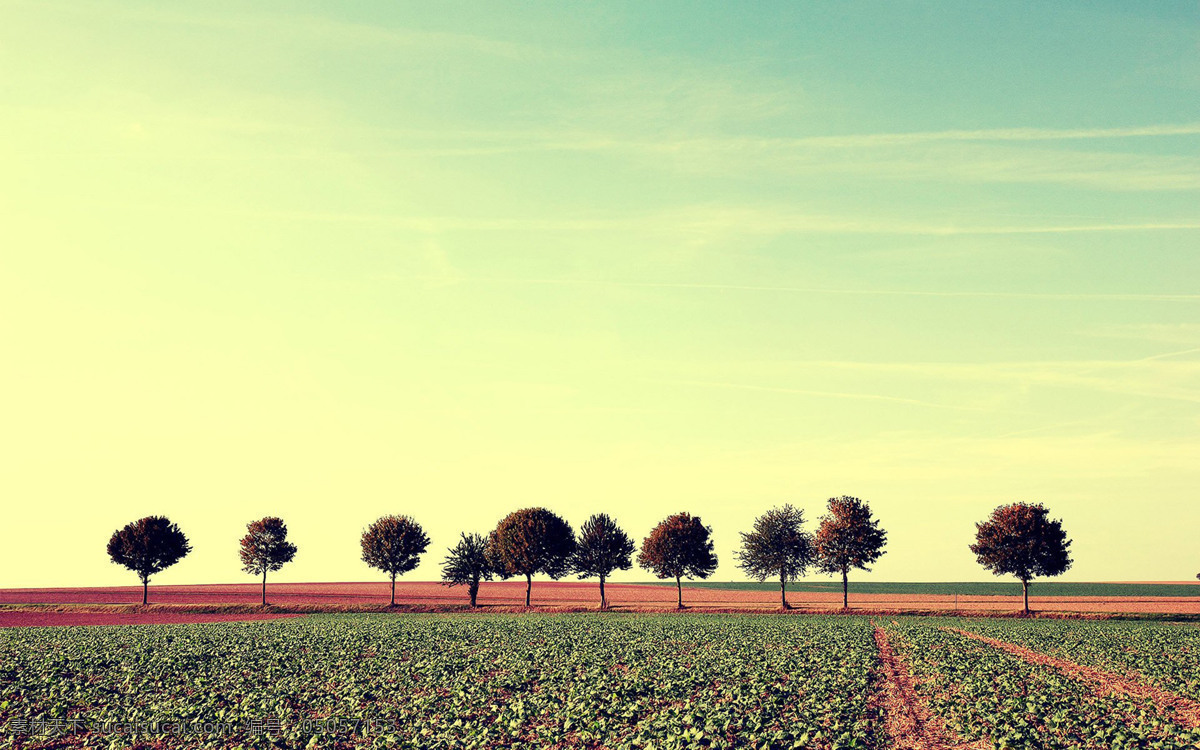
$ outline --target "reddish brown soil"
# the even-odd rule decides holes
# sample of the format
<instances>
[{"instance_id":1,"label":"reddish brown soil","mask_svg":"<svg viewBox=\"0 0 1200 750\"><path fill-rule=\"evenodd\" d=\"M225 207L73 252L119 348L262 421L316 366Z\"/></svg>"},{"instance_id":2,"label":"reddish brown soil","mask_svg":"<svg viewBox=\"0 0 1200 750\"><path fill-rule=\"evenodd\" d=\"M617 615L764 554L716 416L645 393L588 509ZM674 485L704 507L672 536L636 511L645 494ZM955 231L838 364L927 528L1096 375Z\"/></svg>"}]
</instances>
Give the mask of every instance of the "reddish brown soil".
<instances>
[{"instance_id":1,"label":"reddish brown soil","mask_svg":"<svg viewBox=\"0 0 1200 750\"><path fill-rule=\"evenodd\" d=\"M132 625L200 623L251 620L264 620L294 617L299 615L270 613L219 614L160 611L134 612L87 612L20 610L0 611L0 627L70 626L89 625Z\"/></svg>"},{"instance_id":2,"label":"reddish brown soil","mask_svg":"<svg viewBox=\"0 0 1200 750\"><path fill-rule=\"evenodd\" d=\"M1045 654L1014 644L956 628L948 628L967 637L986 643L1016 656L1030 663L1053 668L1072 678L1089 684L1095 693L1102 696L1112 695L1132 697L1144 701L1165 718L1190 728L1200 728L1200 702L1160 689L1134 678L1079 664Z\"/></svg>"},{"instance_id":3,"label":"reddish brown soil","mask_svg":"<svg viewBox=\"0 0 1200 750\"><path fill-rule=\"evenodd\" d=\"M915 690L914 683L905 661L895 653L886 631L876 625L874 631L881 664L883 707L885 711L885 726L894 750L972 750L989 746L989 742L981 741L968 743L951 732L931 711Z\"/></svg>"},{"instance_id":4,"label":"reddish brown soil","mask_svg":"<svg viewBox=\"0 0 1200 750\"><path fill-rule=\"evenodd\" d=\"M388 604L389 586L383 581L367 583L268 583L268 602L281 608L299 610L381 608ZM851 610L861 613L958 612L974 614L1019 612L1021 606L1020 596L959 596L956 604L953 596L902 594L852 594ZM1137 613L1200 614L1200 596L1192 597L1034 597L1034 609L1047 613ZM0 589L0 605L48 604L61 605L141 605L140 586L102 588ZM176 586L150 586L150 604L189 606L257 606L261 596L257 583L236 584ZM694 611L778 611L777 592L684 587L684 604ZM532 605L550 609L592 609L598 606L598 587L594 581L534 581ZM403 582L397 584L397 603L408 609L427 610L459 609L467 603L465 587L447 587L435 582ZM676 593L673 586L609 584L605 587L613 609L629 611L657 611L674 609ZM525 581L514 580L483 583L478 602L486 609L516 608L524 605ZM790 593L789 600L798 612L828 612L842 609L840 592L818 593Z\"/></svg>"},{"instance_id":5,"label":"reddish brown soil","mask_svg":"<svg viewBox=\"0 0 1200 750\"><path fill-rule=\"evenodd\" d=\"M333 608L370 607L387 606L391 587L387 582L367 583L268 583L267 600L271 605L288 606L328 605ZM86 605L141 604L142 588L132 587L21 589L0 589L0 604L82 604ZM177 586L150 586L150 605L258 605L261 599L260 585L251 583ZM565 605L596 606L599 600L597 583L535 581L532 590L532 605ZM436 582L397 582L396 602L405 605L464 605L469 603L465 587L448 587ZM612 605L675 603L676 592L673 587L619 584L606 584L606 593ZM483 582L478 598L479 604L505 607L524 606L525 581Z\"/></svg>"}]
</instances>

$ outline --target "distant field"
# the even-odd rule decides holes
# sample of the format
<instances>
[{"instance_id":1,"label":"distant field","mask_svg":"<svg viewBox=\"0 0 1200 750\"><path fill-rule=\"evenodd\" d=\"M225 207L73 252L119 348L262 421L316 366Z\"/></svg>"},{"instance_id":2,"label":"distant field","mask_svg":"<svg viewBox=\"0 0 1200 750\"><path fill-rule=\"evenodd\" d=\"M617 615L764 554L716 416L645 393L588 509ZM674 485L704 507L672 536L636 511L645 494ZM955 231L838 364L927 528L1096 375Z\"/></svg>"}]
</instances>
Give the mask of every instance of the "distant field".
<instances>
[{"instance_id":1,"label":"distant field","mask_svg":"<svg viewBox=\"0 0 1200 750\"><path fill-rule=\"evenodd\" d=\"M1034 580L1030 591L1041 597L1200 597L1200 581L1193 583L1120 583L1116 582L1078 583ZM975 596L1012 596L1021 594L1021 583L1014 581L974 582L857 582L850 580L851 594L886 595ZM684 583L686 587L744 591L779 591L779 582L736 582L690 581ZM804 581L787 584L788 591L818 593L841 592L841 581ZM652 581L646 585L674 585L674 581Z\"/></svg>"},{"instance_id":2,"label":"distant field","mask_svg":"<svg viewBox=\"0 0 1200 750\"><path fill-rule=\"evenodd\" d=\"M268 585L269 610L260 608L260 587L255 583L187 586L150 585L150 608L141 607L141 587L30 589L0 589L0 626L184 622L183 614L224 615L388 611L389 587L385 581L334 583L282 583ZM1200 585L1181 583L1154 584L1116 583L1038 583L1031 590L1031 606L1035 611L1068 615L1148 615L1186 619L1200 618ZM1018 613L1022 605L1018 583L859 583L851 582L850 610L868 613L972 613L1001 615ZM683 600L689 612L779 612L778 584L711 582L685 582ZM595 611L599 601L596 581L533 581L532 608L556 612ZM450 612L468 610L467 594L462 587L450 588L435 582L398 582L395 595L400 612ZM626 612L664 612L676 609L676 591L671 584L609 584L606 589L612 609ZM842 611L842 595L838 582L813 581L789 586L788 599L795 611L814 613ZM482 612L524 611L525 582L511 580L484 583L478 594Z\"/></svg>"}]
</instances>

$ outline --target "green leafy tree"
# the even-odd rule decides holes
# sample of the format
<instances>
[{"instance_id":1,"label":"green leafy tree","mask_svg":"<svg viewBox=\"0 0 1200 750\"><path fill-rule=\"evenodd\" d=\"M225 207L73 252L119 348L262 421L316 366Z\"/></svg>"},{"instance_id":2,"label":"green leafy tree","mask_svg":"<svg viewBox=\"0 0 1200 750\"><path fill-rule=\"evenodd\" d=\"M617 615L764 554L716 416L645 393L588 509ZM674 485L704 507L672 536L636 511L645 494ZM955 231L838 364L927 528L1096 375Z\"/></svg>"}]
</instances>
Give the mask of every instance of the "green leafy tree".
<instances>
[{"instance_id":1,"label":"green leafy tree","mask_svg":"<svg viewBox=\"0 0 1200 750\"><path fill-rule=\"evenodd\" d=\"M107 545L107 551L112 561L136 573L143 584L143 605L148 604L148 582L151 576L173 565L188 554L192 549L186 537L176 524L161 516L149 516L130 523L113 533Z\"/></svg>"},{"instance_id":2,"label":"green leafy tree","mask_svg":"<svg viewBox=\"0 0 1200 750\"><path fill-rule=\"evenodd\" d=\"M614 570L629 570L632 566L631 557L635 549L633 541L608 515L602 513L591 516L581 527L571 565L572 569L579 574L579 578L599 577L600 609L606 609L605 580Z\"/></svg>"},{"instance_id":3,"label":"green leafy tree","mask_svg":"<svg viewBox=\"0 0 1200 750\"><path fill-rule=\"evenodd\" d=\"M481 580L491 580L494 575L488 555L488 541L482 534L468 534L464 532L456 546L449 549L442 568L442 583L447 586L464 585L468 586L471 607L476 609L478 592Z\"/></svg>"},{"instance_id":4,"label":"green leafy tree","mask_svg":"<svg viewBox=\"0 0 1200 750\"><path fill-rule=\"evenodd\" d=\"M1025 614L1029 613L1029 584L1036 577L1057 576L1069 569L1073 563L1068 552L1071 542L1067 539L1061 520L1050 520L1047 508L1040 504L1015 503L996 508L987 520L977 524L976 542L969 546L981 565L996 575L1015 575L1022 583Z\"/></svg>"},{"instance_id":5,"label":"green leafy tree","mask_svg":"<svg viewBox=\"0 0 1200 750\"><path fill-rule=\"evenodd\" d=\"M872 516L869 506L860 499L848 496L842 496L828 500L828 513L823 516L815 538L818 569L824 573L841 575L843 586L843 608L848 608L848 574L851 569L869 570L869 566L881 556L886 542L886 533Z\"/></svg>"},{"instance_id":6,"label":"green leafy tree","mask_svg":"<svg viewBox=\"0 0 1200 750\"><path fill-rule=\"evenodd\" d=\"M297 550L296 546L287 540L287 527L281 519L276 517L265 517L247 525L248 533L241 539L239 554L245 573L262 576L262 605L266 605L266 587L267 573L279 570L287 563L293 560Z\"/></svg>"},{"instance_id":7,"label":"green leafy tree","mask_svg":"<svg viewBox=\"0 0 1200 750\"><path fill-rule=\"evenodd\" d=\"M527 581L525 605L530 606L533 574L543 573L556 580L570 572L570 559L575 548L573 529L565 520L545 508L526 508L510 514L501 521L489 537L488 554L492 569L503 578L518 575L525 576Z\"/></svg>"},{"instance_id":8,"label":"green leafy tree","mask_svg":"<svg viewBox=\"0 0 1200 750\"><path fill-rule=\"evenodd\" d=\"M431 542L420 525L408 516L389 515L380 518L364 531L361 539L362 559L369 565L389 574L391 582L391 595L390 606L395 606L395 583L398 575L411 571L418 565L420 557Z\"/></svg>"},{"instance_id":9,"label":"green leafy tree","mask_svg":"<svg viewBox=\"0 0 1200 750\"><path fill-rule=\"evenodd\" d=\"M804 528L804 512L788 504L780 508L774 508L756 519L753 531L741 533L742 548L738 555L740 568L750 576L760 581L777 576L780 583L781 606L785 609L791 608L786 597L786 583L799 579L816 560L816 547L812 536Z\"/></svg>"},{"instance_id":10,"label":"green leafy tree","mask_svg":"<svg viewBox=\"0 0 1200 750\"><path fill-rule=\"evenodd\" d=\"M677 585L677 607L683 610L681 579L685 576L689 578L708 578L715 570L718 563L711 539L711 528L703 525L700 518L686 513L680 513L668 517L655 527L643 541L637 562L642 568L652 572L660 579L675 578Z\"/></svg>"}]
</instances>

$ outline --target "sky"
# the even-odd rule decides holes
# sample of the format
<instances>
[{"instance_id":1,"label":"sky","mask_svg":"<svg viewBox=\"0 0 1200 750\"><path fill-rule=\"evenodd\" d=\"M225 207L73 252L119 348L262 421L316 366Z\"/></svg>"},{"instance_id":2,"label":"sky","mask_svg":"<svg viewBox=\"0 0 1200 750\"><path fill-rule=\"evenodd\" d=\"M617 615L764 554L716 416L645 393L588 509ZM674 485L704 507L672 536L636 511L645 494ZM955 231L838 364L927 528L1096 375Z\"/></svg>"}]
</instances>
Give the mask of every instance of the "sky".
<instances>
[{"instance_id":1,"label":"sky","mask_svg":"<svg viewBox=\"0 0 1200 750\"><path fill-rule=\"evenodd\" d=\"M282 516L300 553L272 581L385 580L360 560L359 535L379 515L411 514L433 541L411 580L437 580L445 550L464 531L488 532L510 510L544 505L578 527L591 513L608 512L639 542L662 517L688 510L713 528L721 580L743 580L733 555L757 514L787 502L804 509L812 529L831 496L864 498L890 536L886 553L862 581L990 581L969 550L977 522L1006 502L1044 502L1074 540L1068 580L1189 580L1200 565L1200 12L1194 2L932 3L177 3L7 0L0 8L0 401L0 587L137 584L133 574L109 562L104 547L113 530L143 515L167 515L188 534L195 551L151 583L254 582L239 566L236 543L251 520ZM635 567L614 580L649 580Z\"/></svg>"}]
</instances>

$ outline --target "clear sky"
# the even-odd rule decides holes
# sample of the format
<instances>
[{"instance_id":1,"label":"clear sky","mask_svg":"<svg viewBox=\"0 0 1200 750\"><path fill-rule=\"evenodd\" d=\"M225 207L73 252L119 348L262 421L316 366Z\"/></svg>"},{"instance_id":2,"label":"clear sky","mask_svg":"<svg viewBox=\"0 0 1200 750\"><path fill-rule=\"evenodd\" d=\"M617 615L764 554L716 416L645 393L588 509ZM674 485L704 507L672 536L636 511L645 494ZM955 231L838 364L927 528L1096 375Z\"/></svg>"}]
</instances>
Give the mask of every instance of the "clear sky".
<instances>
[{"instance_id":1,"label":"clear sky","mask_svg":"<svg viewBox=\"0 0 1200 750\"><path fill-rule=\"evenodd\" d=\"M112 530L145 514L165 514L182 526L196 550L155 583L248 581L235 554L246 523L269 513L286 519L300 554L272 580L384 580L359 560L358 535L378 515L406 512L426 526L434 545L412 580L436 579L444 550L462 530L487 531L509 510L544 504L577 526L592 512L609 511L639 540L665 515L687 509L715 528L720 580L741 579L732 554L757 513L789 501L816 518L831 495L867 499L891 537L873 580L990 580L967 549L976 523L1003 502L1042 501L1066 524L1077 562L1065 580L1187 580L1200 571L1200 15L1195 2L1117 3L186 3L7 0L0 8L0 435L0 586L137 583L103 551Z\"/></svg>"}]
</instances>

